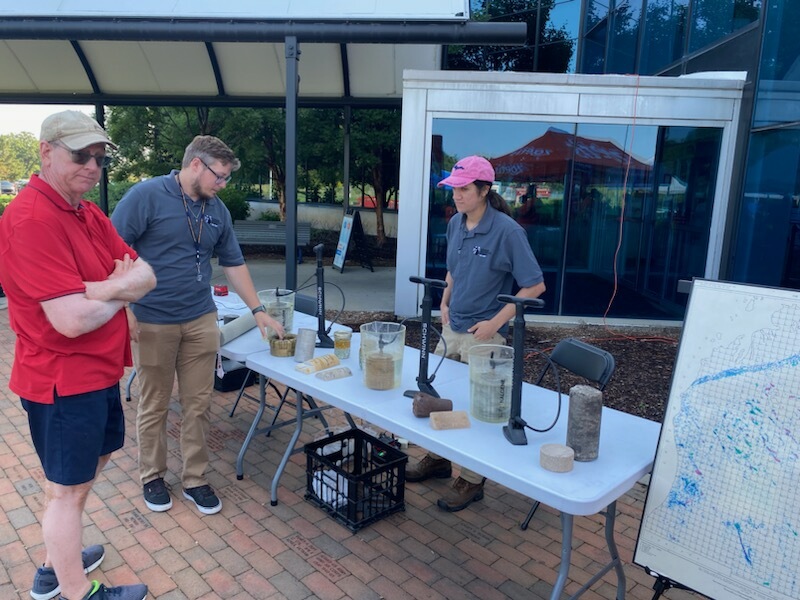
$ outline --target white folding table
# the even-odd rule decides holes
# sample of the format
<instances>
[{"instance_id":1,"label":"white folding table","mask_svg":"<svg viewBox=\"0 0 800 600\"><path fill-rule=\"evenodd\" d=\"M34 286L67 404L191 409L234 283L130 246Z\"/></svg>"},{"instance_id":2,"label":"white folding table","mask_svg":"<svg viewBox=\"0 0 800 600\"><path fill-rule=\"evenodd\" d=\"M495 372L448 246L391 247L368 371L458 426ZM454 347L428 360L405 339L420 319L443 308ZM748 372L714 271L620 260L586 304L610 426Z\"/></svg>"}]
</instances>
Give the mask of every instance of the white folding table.
<instances>
[{"instance_id":1,"label":"white folding table","mask_svg":"<svg viewBox=\"0 0 800 600\"><path fill-rule=\"evenodd\" d=\"M623 600L625 593L625 577L614 540L615 502L652 468L661 424L608 408L603 409L598 459L591 462L576 462L571 473L552 473L539 466L539 450L544 443L565 443L569 397L563 395L560 417L553 429L545 433L527 431L528 445L514 447L504 438L501 424L490 424L471 418L471 428L439 431L431 429L429 420L413 416L411 399L403 395L404 390L417 390L419 351L406 346L403 363L401 386L393 390L377 391L365 388L358 364L359 335L354 333L351 357L341 363L353 371L353 377L328 381L295 370L291 359L272 357L268 351L247 356L247 367L288 387L322 401L389 431L487 477L534 500L544 503L560 511L562 527L561 567L550 599L558 600L566 582L571 560L571 543L574 516L602 513L605 518L605 535L611 559L575 596L581 594L613 567L617 572L617 598ZM441 397L451 399L455 410L469 410L469 367L464 364L446 359L432 384ZM526 383L523 387L522 416L531 426L542 429L551 423L557 413L557 393ZM301 432L304 408L298 400L295 432L283 458L287 460ZM272 483L272 505L277 504L277 487L285 460L274 475ZM440 358L430 356L431 370Z\"/></svg>"}]
</instances>

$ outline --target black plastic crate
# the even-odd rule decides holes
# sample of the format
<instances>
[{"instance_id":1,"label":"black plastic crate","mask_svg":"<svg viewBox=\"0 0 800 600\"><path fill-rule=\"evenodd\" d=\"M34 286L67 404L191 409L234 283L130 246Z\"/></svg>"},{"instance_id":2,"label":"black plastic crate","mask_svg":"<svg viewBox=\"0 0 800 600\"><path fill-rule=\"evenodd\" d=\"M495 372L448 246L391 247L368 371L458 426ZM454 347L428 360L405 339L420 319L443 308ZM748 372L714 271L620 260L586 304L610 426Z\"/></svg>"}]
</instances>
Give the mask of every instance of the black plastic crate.
<instances>
[{"instance_id":1,"label":"black plastic crate","mask_svg":"<svg viewBox=\"0 0 800 600\"><path fill-rule=\"evenodd\" d=\"M359 429L351 429L305 445L307 463L307 484L305 498L329 513L332 517L354 532L382 518L404 508L405 469L408 458L406 454Z\"/></svg>"}]
</instances>

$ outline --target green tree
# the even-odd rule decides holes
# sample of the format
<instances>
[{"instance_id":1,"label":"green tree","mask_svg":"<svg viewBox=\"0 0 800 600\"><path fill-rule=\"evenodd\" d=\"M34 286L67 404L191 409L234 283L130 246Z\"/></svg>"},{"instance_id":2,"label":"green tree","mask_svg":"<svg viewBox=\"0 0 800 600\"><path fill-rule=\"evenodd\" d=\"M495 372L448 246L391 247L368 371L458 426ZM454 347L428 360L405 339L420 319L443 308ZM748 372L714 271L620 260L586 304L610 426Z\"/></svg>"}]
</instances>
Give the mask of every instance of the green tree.
<instances>
[{"instance_id":1,"label":"green tree","mask_svg":"<svg viewBox=\"0 0 800 600\"><path fill-rule=\"evenodd\" d=\"M526 44L522 47L484 46L473 45L467 46L449 46L447 59L448 69L459 70L537 72L567 73L569 69L572 56L575 51L576 42L563 27L557 28L553 27L549 17L556 4L556 0L473 0L471 21L524 22L528 24Z\"/></svg>"},{"instance_id":2,"label":"green tree","mask_svg":"<svg viewBox=\"0 0 800 600\"><path fill-rule=\"evenodd\" d=\"M389 199L396 196L399 185L399 166L401 109L360 109L352 111L351 140L351 156L355 170L354 183L363 183L371 185L375 191L376 231L376 242L379 247L385 243L386 238L382 212L388 207Z\"/></svg>"},{"instance_id":3,"label":"green tree","mask_svg":"<svg viewBox=\"0 0 800 600\"><path fill-rule=\"evenodd\" d=\"M299 110L298 119L298 138L303 142L298 145L298 162L307 188L324 188L325 198L334 198L337 185L342 180L343 148L343 112L339 109L317 109L308 108Z\"/></svg>"},{"instance_id":4,"label":"green tree","mask_svg":"<svg viewBox=\"0 0 800 600\"><path fill-rule=\"evenodd\" d=\"M212 110L201 107L154 107L126 106L110 108L108 120L108 131L111 138L119 146L117 162L111 174L114 180L121 181L161 175L180 166L185 148L195 135L216 134L222 124L223 118L215 119L217 109Z\"/></svg>"},{"instance_id":5,"label":"green tree","mask_svg":"<svg viewBox=\"0 0 800 600\"><path fill-rule=\"evenodd\" d=\"M0 179L12 181L29 178L31 174L39 170L40 166L39 150L39 142L33 134L26 132L0 135Z\"/></svg>"}]
</instances>

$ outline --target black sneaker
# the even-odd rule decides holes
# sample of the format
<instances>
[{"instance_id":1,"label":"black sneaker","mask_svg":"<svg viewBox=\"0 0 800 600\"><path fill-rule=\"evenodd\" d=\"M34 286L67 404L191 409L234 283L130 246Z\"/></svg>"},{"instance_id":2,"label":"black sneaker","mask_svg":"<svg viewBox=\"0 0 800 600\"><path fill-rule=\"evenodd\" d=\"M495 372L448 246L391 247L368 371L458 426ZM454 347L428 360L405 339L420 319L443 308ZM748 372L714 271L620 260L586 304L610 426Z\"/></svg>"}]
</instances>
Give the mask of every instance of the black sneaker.
<instances>
[{"instance_id":1,"label":"black sneaker","mask_svg":"<svg viewBox=\"0 0 800 600\"><path fill-rule=\"evenodd\" d=\"M172 501L167 487L163 478L157 478L143 485L144 493L144 498L146 506L151 510L157 512L163 512L169 510L172 506Z\"/></svg>"},{"instance_id":2,"label":"black sneaker","mask_svg":"<svg viewBox=\"0 0 800 600\"><path fill-rule=\"evenodd\" d=\"M119 586L111 588L104 585L96 581L92 581L92 586L89 592L80 600L143 600L147 597L148 589L146 585L138 584ZM61 600L65 600L62 595Z\"/></svg>"},{"instance_id":3,"label":"black sneaker","mask_svg":"<svg viewBox=\"0 0 800 600\"><path fill-rule=\"evenodd\" d=\"M183 490L183 494L186 499L193 501L199 511L204 514L209 515L217 513L221 510L222 505L220 500L209 485L204 485L196 487L190 488Z\"/></svg>"},{"instance_id":4,"label":"black sneaker","mask_svg":"<svg viewBox=\"0 0 800 600\"><path fill-rule=\"evenodd\" d=\"M37 569L30 595L35 600L49 600L59 594L60 590L60 585L53 568L41 566ZM100 545L92 545L82 550L82 562L85 573L89 573L98 567L102 562L104 558L104 548Z\"/></svg>"}]
</instances>

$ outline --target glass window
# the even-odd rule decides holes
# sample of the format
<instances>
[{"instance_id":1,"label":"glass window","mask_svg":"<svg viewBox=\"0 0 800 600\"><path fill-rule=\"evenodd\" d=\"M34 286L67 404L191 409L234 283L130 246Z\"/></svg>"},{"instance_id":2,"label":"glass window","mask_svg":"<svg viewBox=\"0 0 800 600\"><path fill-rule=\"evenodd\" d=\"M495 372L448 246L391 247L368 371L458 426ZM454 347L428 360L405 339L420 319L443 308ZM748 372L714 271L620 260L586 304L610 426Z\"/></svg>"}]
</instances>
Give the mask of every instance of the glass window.
<instances>
[{"instance_id":1,"label":"glass window","mask_svg":"<svg viewBox=\"0 0 800 600\"><path fill-rule=\"evenodd\" d=\"M531 246L544 272L548 295L545 313L556 314L563 248L565 183L570 162L569 145L574 129L572 125L532 122L453 119L433 119L433 147L428 241L427 276L442 279L446 273L445 254L446 247L445 234L448 220L456 213L450 189L436 189L436 183L446 176L453 164L463 157L474 154L484 156L492 162L496 173L495 189L506 201L515 217L526 229Z\"/></svg>"},{"instance_id":2,"label":"glass window","mask_svg":"<svg viewBox=\"0 0 800 600\"><path fill-rule=\"evenodd\" d=\"M648 216L647 233L644 239L643 260L644 293L649 297L679 304L686 301L682 294L677 294L677 281L704 276L713 203L721 144L722 130L717 128L663 127L659 132L656 155L652 210Z\"/></svg>"},{"instance_id":3,"label":"glass window","mask_svg":"<svg viewBox=\"0 0 800 600\"><path fill-rule=\"evenodd\" d=\"M757 132L751 135L746 176L736 239L736 249L733 261L733 277L736 281L800 289L800 128L786 129Z\"/></svg>"},{"instance_id":4,"label":"glass window","mask_svg":"<svg viewBox=\"0 0 800 600\"><path fill-rule=\"evenodd\" d=\"M587 0L586 17L586 30L588 31L600 23L607 20L608 16L609 6L608 0Z\"/></svg>"},{"instance_id":5,"label":"glass window","mask_svg":"<svg viewBox=\"0 0 800 600\"><path fill-rule=\"evenodd\" d=\"M670 319L681 318L686 298L676 292L678 280L704 275L721 136L721 129L458 119L433 119L433 127L426 276L444 280L446 272L446 222L456 213L450 190L435 187L458 159L475 153L489 158L495 169L495 189L506 199L516 220L524 227L533 250L545 274L547 288L545 313L574 315Z\"/></svg>"},{"instance_id":6,"label":"glass window","mask_svg":"<svg viewBox=\"0 0 800 600\"><path fill-rule=\"evenodd\" d=\"M641 13L641 0L622 0L611 14L611 32L609 40L608 62L604 73L617 73L624 74L636 72L636 57L638 45Z\"/></svg>"},{"instance_id":7,"label":"glass window","mask_svg":"<svg viewBox=\"0 0 800 600\"><path fill-rule=\"evenodd\" d=\"M664 67L677 60L683 55L686 32L686 24L689 0L648 0L646 7L644 37L642 48L642 55L639 73L643 75L649 75L657 73Z\"/></svg>"},{"instance_id":8,"label":"glass window","mask_svg":"<svg viewBox=\"0 0 800 600\"><path fill-rule=\"evenodd\" d=\"M761 127L780 123L800 121L800 34L800 2L784 1L770 2L766 12L763 40L763 46L758 89L755 104L754 127Z\"/></svg>"},{"instance_id":9,"label":"glass window","mask_svg":"<svg viewBox=\"0 0 800 600\"><path fill-rule=\"evenodd\" d=\"M605 70L605 60L608 30L608 8L604 3L596 2L590 3L586 18L586 31L583 38L581 73L592 74L603 74Z\"/></svg>"},{"instance_id":10,"label":"glass window","mask_svg":"<svg viewBox=\"0 0 800 600\"><path fill-rule=\"evenodd\" d=\"M761 0L694 0L689 40L689 51L694 52L757 20L761 9Z\"/></svg>"}]
</instances>

